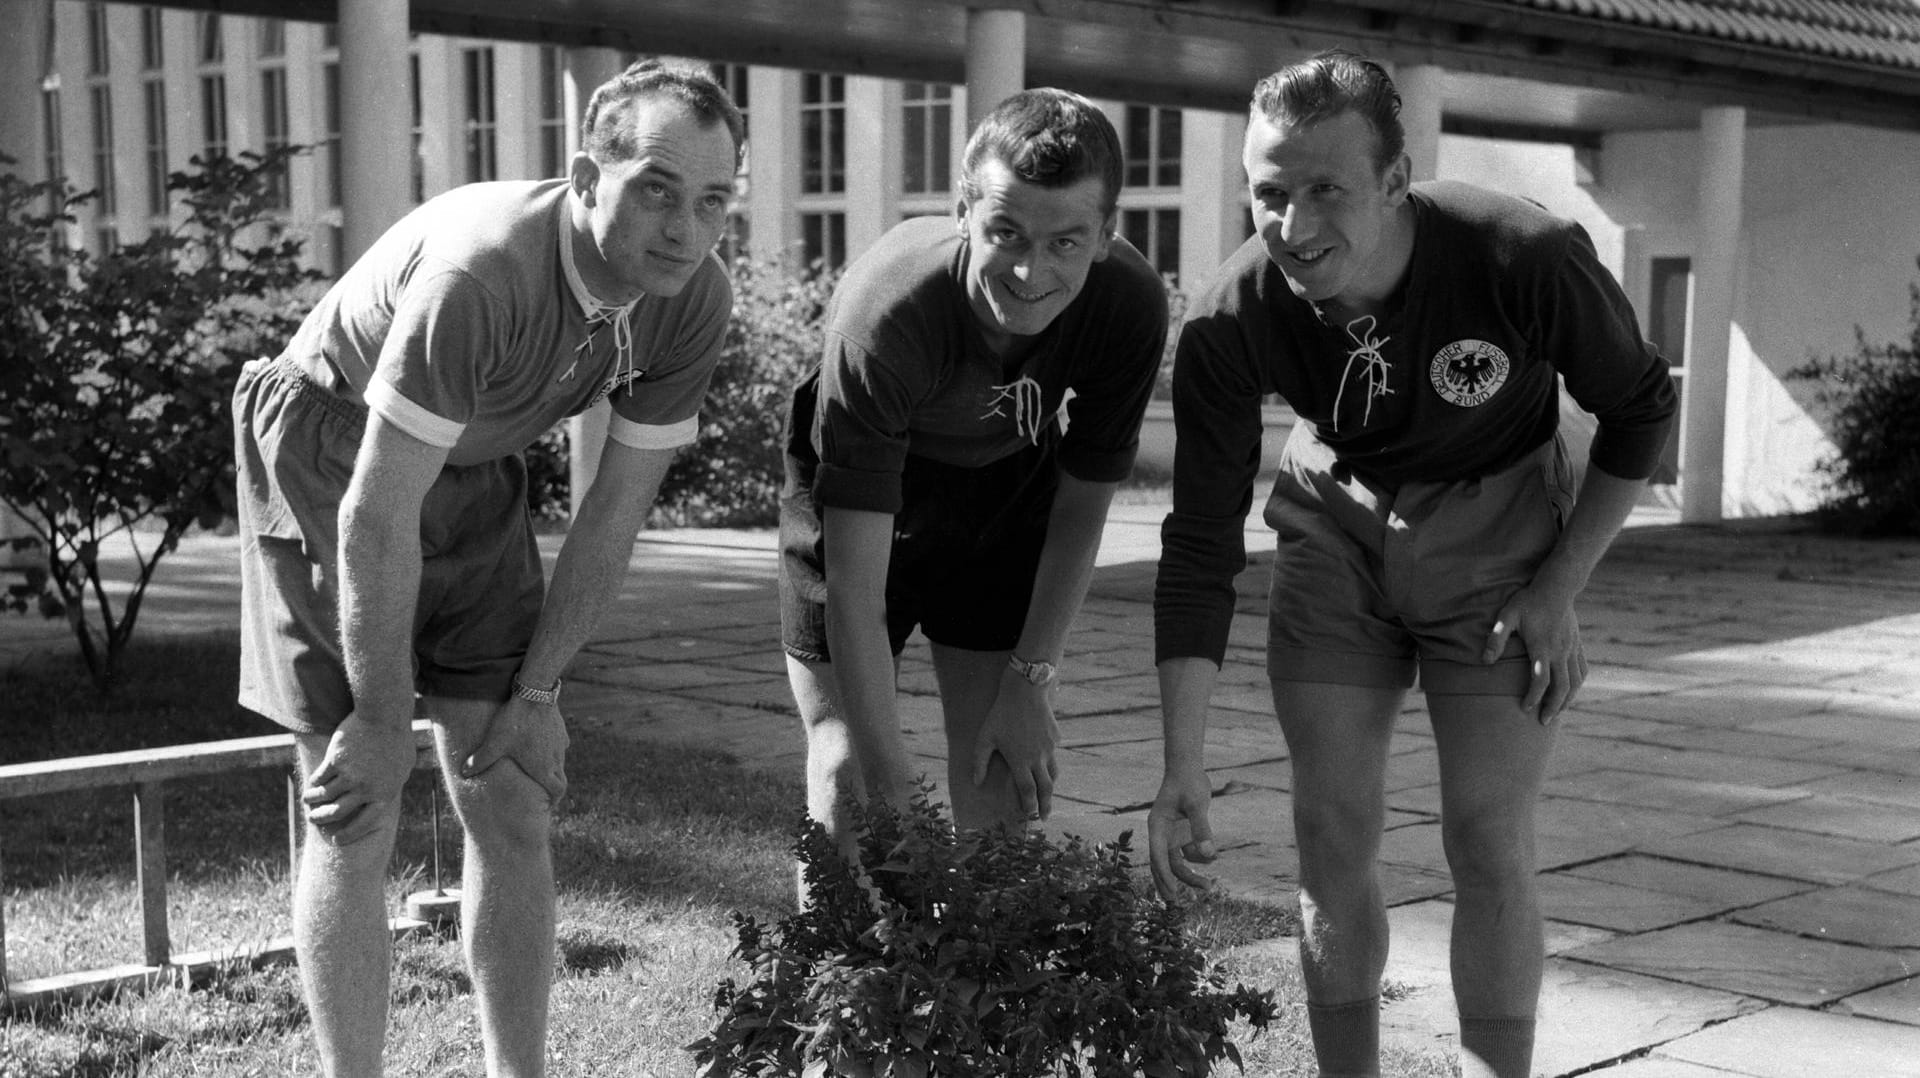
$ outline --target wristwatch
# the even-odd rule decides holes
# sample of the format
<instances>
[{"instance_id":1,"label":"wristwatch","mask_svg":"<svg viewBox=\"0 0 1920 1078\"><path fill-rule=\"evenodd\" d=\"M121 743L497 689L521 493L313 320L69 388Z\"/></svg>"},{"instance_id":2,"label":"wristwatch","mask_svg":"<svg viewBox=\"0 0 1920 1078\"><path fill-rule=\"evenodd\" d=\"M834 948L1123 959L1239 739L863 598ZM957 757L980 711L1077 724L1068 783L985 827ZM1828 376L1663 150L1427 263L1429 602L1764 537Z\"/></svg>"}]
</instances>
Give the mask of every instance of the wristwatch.
<instances>
[{"instance_id":1,"label":"wristwatch","mask_svg":"<svg viewBox=\"0 0 1920 1078\"><path fill-rule=\"evenodd\" d=\"M1042 660L1036 661L1025 661L1016 655L1009 655L1009 666L1031 684L1038 686L1044 686L1053 683L1059 674L1056 664Z\"/></svg>"},{"instance_id":2,"label":"wristwatch","mask_svg":"<svg viewBox=\"0 0 1920 1078\"><path fill-rule=\"evenodd\" d=\"M552 686L545 689L535 688L524 684L516 672L511 683L513 696L522 700L546 706L556 705L560 694L561 679L556 678Z\"/></svg>"}]
</instances>

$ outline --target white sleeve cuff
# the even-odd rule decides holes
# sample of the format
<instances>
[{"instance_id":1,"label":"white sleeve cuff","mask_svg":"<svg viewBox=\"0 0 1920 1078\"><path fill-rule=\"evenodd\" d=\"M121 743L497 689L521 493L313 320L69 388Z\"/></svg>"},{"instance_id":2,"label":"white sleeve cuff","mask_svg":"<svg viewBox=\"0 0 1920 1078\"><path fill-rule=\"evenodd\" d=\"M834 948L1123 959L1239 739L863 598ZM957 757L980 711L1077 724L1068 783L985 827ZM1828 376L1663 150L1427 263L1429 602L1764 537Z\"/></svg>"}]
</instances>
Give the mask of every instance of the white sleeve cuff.
<instances>
[{"instance_id":1,"label":"white sleeve cuff","mask_svg":"<svg viewBox=\"0 0 1920 1078\"><path fill-rule=\"evenodd\" d=\"M390 383L376 377L370 380L363 395L368 409L409 435L429 445L445 449L454 448L466 425L436 415L400 394Z\"/></svg>"},{"instance_id":2,"label":"white sleeve cuff","mask_svg":"<svg viewBox=\"0 0 1920 1078\"><path fill-rule=\"evenodd\" d=\"M608 433L611 439L630 448L645 450L672 449L691 444L698 435L698 416L692 416L675 423L664 425L641 424L615 413L610 418Z\"/></svg>"}]
</instances>

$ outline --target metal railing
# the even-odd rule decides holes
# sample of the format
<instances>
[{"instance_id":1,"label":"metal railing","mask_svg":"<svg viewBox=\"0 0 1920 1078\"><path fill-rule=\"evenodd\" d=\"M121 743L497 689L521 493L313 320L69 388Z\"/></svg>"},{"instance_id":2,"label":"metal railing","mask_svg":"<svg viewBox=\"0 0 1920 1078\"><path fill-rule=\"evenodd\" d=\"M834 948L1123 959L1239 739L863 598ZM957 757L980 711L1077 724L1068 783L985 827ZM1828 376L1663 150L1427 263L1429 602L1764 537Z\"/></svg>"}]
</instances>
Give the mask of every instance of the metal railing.
<instances>
[{"instance_id":1,"label":"metal railing","mask_svg":"<svg viewBox=\"0 0 1920 1078\"><path fill-rule=\"evenodd\" d=\"M293 735L279 734L0 766L0 802L49 794L132 787L133 844L144 948L143 962L12 982L7 975L4 862L0 860L0 1011L10 1011L145 986L170 977L189 977L198 970L236 960L290 951L290 941L284 937L244 949L174 955L169 931L164 820L167 782L277 766L288 769L286 801L289 879L297 869L303 816L294 764L296 758ZM417 767L435 768L430 722L413 723ZM427 923L398 917L392 923L397 932L427 928Z\"/></svg>"}]
</instances>

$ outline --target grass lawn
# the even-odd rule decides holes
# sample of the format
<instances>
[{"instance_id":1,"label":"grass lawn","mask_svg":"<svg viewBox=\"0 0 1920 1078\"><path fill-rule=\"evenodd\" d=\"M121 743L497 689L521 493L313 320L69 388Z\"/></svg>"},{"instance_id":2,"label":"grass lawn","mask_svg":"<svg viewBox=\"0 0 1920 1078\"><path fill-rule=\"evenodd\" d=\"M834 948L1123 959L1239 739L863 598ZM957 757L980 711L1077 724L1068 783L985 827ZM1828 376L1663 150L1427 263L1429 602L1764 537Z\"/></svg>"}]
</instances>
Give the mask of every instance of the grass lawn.
<instances>
[{"instance_id":1,"label":"grass lawn","mask_svg":"<svg viewBox=\"0 0 1920 1078\"><path fill-rule=\"evenodd\" d=\"M731 910L776 918L791 905L790 831L803 794L796 780L750 772L713 752L577 731L569 760L573 789L554 836L561 895L549 1055L553 1075L682 1076L692 1067L681 1047L707 1031L714 985L747 971L732 960ZM253 969L237 964L190 990L174 986L0 1021L0 1078L290 1075L315 1070L297 980L288 964ZM105 792L0 803L9 976L18 979L137 961L141 952L131 850L131 796ZM46 658L0 673L0 758L9 762L271 732L229 703L238 665L232 636L136 640L122 684L108 700L94 696L78 663ZM288 932L283 774L260 772L170 788L166 819L175 952L259 942ZM455 940L421 937L397 942L387 1073L438 1077L483 1074L467 980ZM1223 968L1231 979L1274 989L1283 1007L1277 1026L1257 1038L1239 1037L1250 1075L1265 1078L1313 1073L1297 974L1279 958L1233 959ZM1196 906L1191 924L1207 947L1220 949L1289 932L1292 914L1242 902L1218 901ZM415 775L396 856L394 899L423 886L430 858L427 775ZM1390 1059L1388 1075L1434 1078L1452 1073L1450 1060L1430 1054ZM449 839L443 860L457 879L458 845Z\"/></svg>"}]
</instances>

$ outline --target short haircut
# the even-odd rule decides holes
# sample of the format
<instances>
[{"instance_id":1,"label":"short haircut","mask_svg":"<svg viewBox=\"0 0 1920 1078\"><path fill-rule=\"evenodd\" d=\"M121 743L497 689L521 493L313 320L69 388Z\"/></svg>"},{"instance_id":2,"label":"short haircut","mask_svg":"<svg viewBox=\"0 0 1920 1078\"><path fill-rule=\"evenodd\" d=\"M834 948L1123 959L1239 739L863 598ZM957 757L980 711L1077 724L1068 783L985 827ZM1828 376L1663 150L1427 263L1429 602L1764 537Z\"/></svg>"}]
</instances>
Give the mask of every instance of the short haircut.
<instances>
[{"instance_id":1,"label":"short haircut","mask_svg":"<svg viewBox=\"0 0 1920 1078\"><path fill-rule=\"evenodd\" d=\"M1404 152L1405 136L1399 117L1402 100L1389 75L1377 62L1349 50L1334 48L1263 77L1252 93L1251 110L1274 124L1311 126L1350 111L1362 117L1374 132L1377 140L1375 166L1383 172Z\"/></svg>"},{"instance_id":2,"label":"short haircut","mask_svg":"<svg viewBox=\"0 0 1920 1078\"><path fill-rule=\"evenodd\" d=\"M684 63L669 64L655 58L636 62L594 90L582 120L582 147L589 156L602 165L632 160L639 155L630 118L635 102L662 97L682 104L705 126L723 124L734 142L736 169L744 159L746 128L741 112L726 92L703 67Z\"/></svg>"},{"instance_id":3,"label":"short haircut","mask_svg":"<svg viewBox=\"0 0 1920 1078\"><path fill-rule=\"evenodd\" d=\"M1107 116L1086 97L1052 87L1025 90L1004 100L978 124L966 144L959 187L962 195L970 204L980 196L979 172L987 160L998 160L1023 182L1047 188L1066 187L1090 176L1100 179L1103 189L1103 215L1115 210L1122 185L1122 157L1117 133Z\"/></svg>"}]
</instances>

